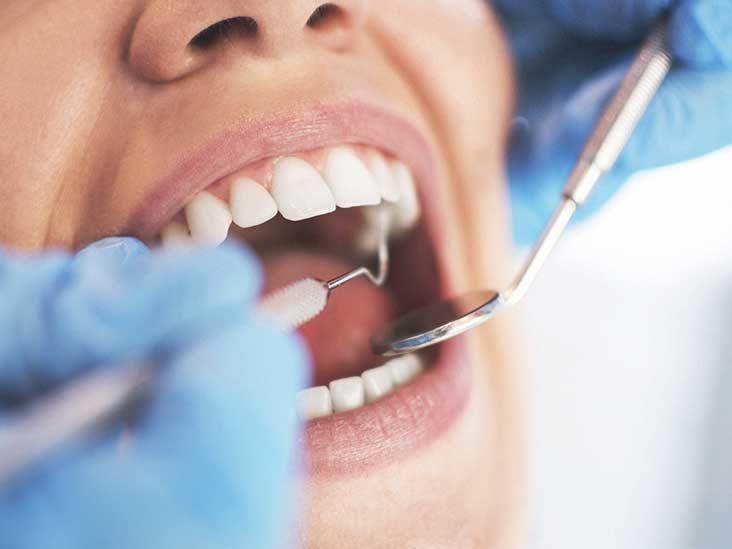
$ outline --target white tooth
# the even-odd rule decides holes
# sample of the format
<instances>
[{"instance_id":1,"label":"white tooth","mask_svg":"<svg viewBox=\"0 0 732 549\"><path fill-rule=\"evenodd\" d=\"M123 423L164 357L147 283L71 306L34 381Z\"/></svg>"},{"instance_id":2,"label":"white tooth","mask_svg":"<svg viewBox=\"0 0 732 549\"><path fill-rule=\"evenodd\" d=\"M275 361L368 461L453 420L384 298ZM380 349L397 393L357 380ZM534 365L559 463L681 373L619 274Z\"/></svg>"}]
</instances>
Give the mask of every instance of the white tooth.
<instances>
[{"instance_id":1,"label":"white tooth","mask_svg":"<svg viewBox=\"0 0 732 549\"><path fill-rule=\"evenodd\" d=\"M415 354L410 354L403 357L408 365L408 370L412 378L413 378L420 374L424 371L424 366L423 359L419 355Z\"/></svg>"},{"instance_id":2,"label":"white tooth","mask_svg":"<svg viewBox=\"0 0 732 549\"><path fill-rule=\"evenodd\" d=\"M389 361L386 365L389 369L395 386L402 385L410 381L423 371L423 367L421 359L417 355L409 354Z\"/></svg>"},{"instance_id":3,"label":"white tooth","mask_svg":"<svg viewBox=\"0 0 732 549\"><path fill-rule=\"evenodd\" d=\"M365 255L369 255L376 252L379 244L381 227L382 225L384 211L381 209L387 206L384 205L376 207L367 207L362 210L363 216L361 224L354 233L353 238L353 244L357 251ZM386 212L389 216L392 214Z\"/></svg>"},{"instance_id":4,"label":"white tooth","mask_svg":"<svg viewBox=\"0 0 732 549\"><path fill-rule=\"evenodd\" d=\"M296 401L296 405L298 416L303 420L308 420L330 415L333 413L333 409L330 392L326 386L320 386L301 391L297 394Z\"/></svg>"},{"instance_id":5,"label":"white tooth","mask_svg":"<svg viewBox=\"0 0 732 549\"><path fill-rule=\"evenodd\" d=\"M230 190L230 206L234 224L242 228L246 228L260 225L273 218L278 213L277 204L267 190L255 181L247 178L237 178L232 184Z\"/></svg>"},{"instance_id":6,"label":"white tooth","mask_svg":"<svg viewBox=\"0 0 732 549\"><path fill-rule=\"evenodd\" d=\"M335 200L328 186L316 169L303 160L293 157L279 159L274 168L272 186L272 194L281 214L288 220L297 221L332 212L336 209Z\"/></svg>"},{"instance_id":7,"label":"white tooth","mask_svg":"<svg viewBox=\"0 0 732 549\"><path fill-rule=\"evenodd\" d=\"M375 153L371 156L370 163L370 168L379 186L381 193L383 199L389 202L396 202L399 200L400 192L390 169L382 155Z\"/></svg>"},{"instance_id":8,"label":"white tooth","mask_svg":"<svg viewBox=\"0 0 732 549\"><path fill-rule=\"evenodd\" d=\"M329 386L334 410L337 413L348 411L361 407L365 404L364 384L360 377L352 377L332 381Z\"/></svg>"},{"instance_id":9,"label":"white tooth","mask_svg":"<svg viewBox=\"0 0 732 549\"><path fill-rule=\"evenodd\" d=\"M369 403L374 402L390 392L393 388L393 382L391 373L388 367L384 366L380 366L363 372L362 376L366 400Z\"/></svg>"},{"instance_id":10,"label":"white tooth","mask_svg":"<svg viewBox=\"0 0 732 549\"><path fill-rule=\"evenodd\" d=\"M200 244L216 246L220 244L226 239L232 220L231 213L226 203L210 193L204 191L195 196L185 209L186 218L191 235L194 241Z\"/></svg>"},{"instance_id":11,"label":"white tooth","mask_svg":"<svg viewBox=\"0 0 732 549\"><path fill-rule=\"evenodd\" d=\"M407 229L412 227L418 221L421 211L418 197L413 177L408 167L404 164L400 162L393 162L391 165L392 174L399 190L400 195L399 200L395 208L395 223L398 229Z\"/></svg>"},{"instance_id":12,"label":"white tooth","mask_svg":"<svg viewBox=\"0 0 732 549\"><path fill-rule=\"evenodd\" d=\"M340 147L330 151L325 164L324 177L332 192L338 207L345 208L379 204L381 200L381 194L376 182L370 172L356 154L349 149Z\"/></svg>"},{"instance_id":13,"label":"white tooth","mask_svg":"<svg viewBox=\"0 0 732 549\"><path fill-rule=\"evenodd\" d=\"M185 224L174 221L164 228L161 234L161 239L163 248L168 249L181 249L193 247L194 243Z\"/></svg>"}]
</instances>

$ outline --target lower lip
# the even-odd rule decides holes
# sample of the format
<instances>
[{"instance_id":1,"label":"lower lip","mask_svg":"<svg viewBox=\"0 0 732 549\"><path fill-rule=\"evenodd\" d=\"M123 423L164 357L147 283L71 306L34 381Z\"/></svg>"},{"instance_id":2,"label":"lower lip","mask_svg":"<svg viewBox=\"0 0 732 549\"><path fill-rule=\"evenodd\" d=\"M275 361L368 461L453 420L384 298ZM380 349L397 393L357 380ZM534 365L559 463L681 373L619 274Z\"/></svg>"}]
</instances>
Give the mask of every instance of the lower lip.
<instances>
[{"instance_id":1,"label":"lower lip","mask_svg":"<svg viewBox=\"0 0 732 549\"><path fill-rule=\"evenodd\" d=\"M307 450L309 470L312 476L333 476L356 475L392 464L408 457L436 440L452 426L461 414L470 396L471 373L463 338L444 343L435 364L409 384L399 388L380 401L356 410L310 421L304 429L304 446Z\"/></svg>"}]
</instances>

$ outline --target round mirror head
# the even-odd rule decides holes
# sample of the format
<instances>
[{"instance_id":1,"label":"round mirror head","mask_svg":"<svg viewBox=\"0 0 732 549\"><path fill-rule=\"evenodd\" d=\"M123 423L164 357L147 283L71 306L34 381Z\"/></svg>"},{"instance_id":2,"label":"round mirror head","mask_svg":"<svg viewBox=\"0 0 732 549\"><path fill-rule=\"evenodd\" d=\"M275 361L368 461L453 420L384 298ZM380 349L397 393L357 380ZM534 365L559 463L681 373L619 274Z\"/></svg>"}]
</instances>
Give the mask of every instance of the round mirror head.
<instances>
[{"instance_id":1,"label":"round mirror head","mask_svg":"<svg viewBox=\"0 0 732 549\"><path fill-rule=\"evenodd\" d=\"M478 291L448 299L408 313L385 327L371 338L372 349L377 355L394 356L412 352L437 344L463 333L481 324L495 315L504 303L500 295L494 291Z\"/></svg>"}]
</instances>

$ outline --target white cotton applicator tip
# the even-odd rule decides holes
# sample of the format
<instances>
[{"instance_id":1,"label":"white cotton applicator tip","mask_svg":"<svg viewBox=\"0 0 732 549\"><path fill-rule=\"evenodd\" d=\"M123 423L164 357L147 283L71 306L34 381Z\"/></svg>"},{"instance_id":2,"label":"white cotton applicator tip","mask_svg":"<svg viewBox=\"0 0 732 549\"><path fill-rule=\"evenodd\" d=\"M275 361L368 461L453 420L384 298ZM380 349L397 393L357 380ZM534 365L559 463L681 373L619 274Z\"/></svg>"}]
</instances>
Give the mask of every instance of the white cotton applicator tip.
<instances>
[{"instance_id":1,"label":"white cotton applicator tip","mask_svg":"<svg viewBox=\"0 0 732 549\"><path fill-rule=\"evenodd\" d=\"M258 306L258 311L264 316L273 320L280 326L288 330L294 330L316 317L325 309L327 303L329 291L322 282L312 278L307 278L289 285L276 291L264 299Z\"/></svg>"}]
</instances>

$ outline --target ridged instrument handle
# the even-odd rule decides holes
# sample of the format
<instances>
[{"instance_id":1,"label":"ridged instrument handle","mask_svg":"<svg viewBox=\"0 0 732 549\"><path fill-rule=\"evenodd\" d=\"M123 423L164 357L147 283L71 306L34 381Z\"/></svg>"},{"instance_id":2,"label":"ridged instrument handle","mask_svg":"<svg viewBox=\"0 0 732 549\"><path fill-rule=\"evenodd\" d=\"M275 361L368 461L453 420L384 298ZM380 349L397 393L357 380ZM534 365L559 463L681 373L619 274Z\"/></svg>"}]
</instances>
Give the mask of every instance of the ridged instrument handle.
<instances>
[{"instance_id":1,"label":"ridged instrument handle","mask_svg":"<svg viewBox=\"0 0 732 549\"><path fill-rule=\"evenodd\" d=\"M585 202L601 177L613 167L670 70L672 65L672 57L667 48L667 36L668 22L662 22L655 28L647 39L612 99L601 116L585 146L576 165L563 190L565 198L572 199L578 206Z\"/></svg>"},{"instance_id":2,"label":"ridged instrument handle","mask_svg":"<svg viewBox=\"0 0 732 549\"><path fill-rule=\"evenodd\" d=\"M501 295L506 304L513 305L522 299L534 281L577 210L587 199L604 174L612 169L654 97L671 69L673 60L666 43L668 23L664 21L656 26L644 43L613 97L605 108L586 143L562 191L562 199L523 268L513 282Z\"/></svg>"}]
</instances>

